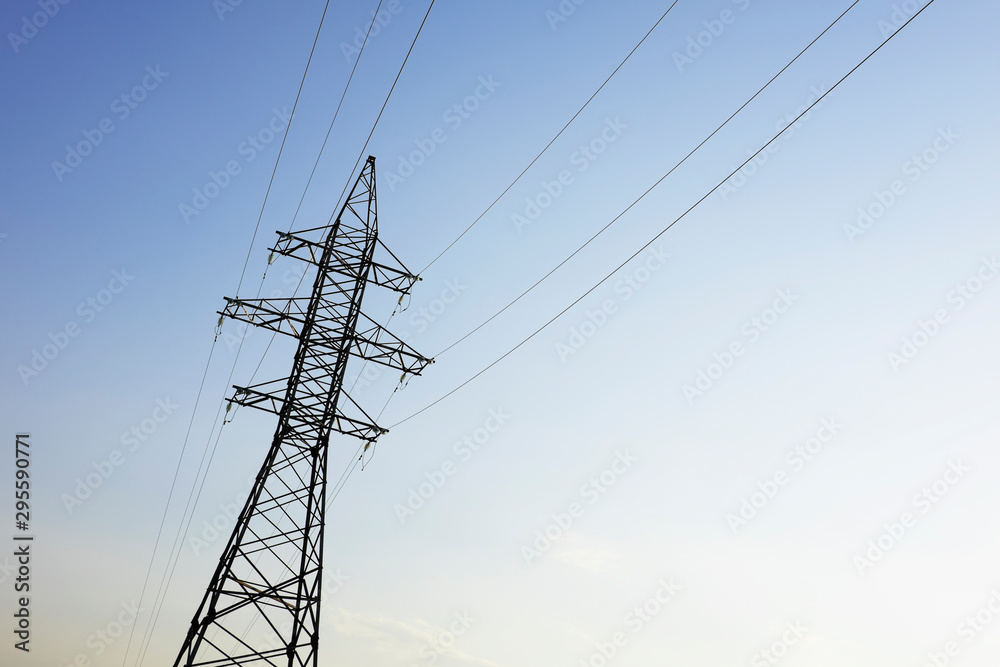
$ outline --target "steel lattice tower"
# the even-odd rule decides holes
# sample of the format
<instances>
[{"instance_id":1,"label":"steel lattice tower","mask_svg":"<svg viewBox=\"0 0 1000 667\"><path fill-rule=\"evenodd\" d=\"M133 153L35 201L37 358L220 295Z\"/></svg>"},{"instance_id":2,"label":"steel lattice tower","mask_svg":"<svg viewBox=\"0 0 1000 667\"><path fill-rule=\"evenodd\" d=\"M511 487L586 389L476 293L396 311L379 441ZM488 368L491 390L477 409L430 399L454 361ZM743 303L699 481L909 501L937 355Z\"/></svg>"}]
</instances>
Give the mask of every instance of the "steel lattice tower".
<instances>
[{"instance_id":1,"label":"steel lattice tower","mask_svg":"<svg viewBox=\"0 0 1000 667\"><path fill-rule=\"evenodd\" d=\"M316 667L322 582L328 451L331 432L373 441L384 432L342 389L350 355L416 375L431 362L362 313L359 306L369 283L407 294L417 278L378 240L377 227L374 157L369 157L339 215L327 225L290 234L280 233L272 252L299 259L319 268L310 297L283 299L227 299L221 315L299 339L290 376L279 380L236 389L232 402L279 415L272 444L188 632L174 666L217 665L269 665L293 667ZM250 628L263 620L273 639L267 643L248 639ZM375 261L376 250L390 258L385 264ZM344 411L343 398L349 401L351 410Z\"/></svg>"}]
</instances>

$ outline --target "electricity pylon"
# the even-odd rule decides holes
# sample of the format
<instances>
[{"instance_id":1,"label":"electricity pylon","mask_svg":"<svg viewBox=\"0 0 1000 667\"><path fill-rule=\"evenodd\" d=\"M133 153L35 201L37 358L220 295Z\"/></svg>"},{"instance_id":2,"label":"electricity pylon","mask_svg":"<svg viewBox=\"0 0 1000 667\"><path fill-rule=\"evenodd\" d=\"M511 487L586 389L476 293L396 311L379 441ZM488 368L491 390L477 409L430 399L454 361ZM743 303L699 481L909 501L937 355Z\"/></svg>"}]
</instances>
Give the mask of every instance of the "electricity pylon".
<instances>
[{"instance_id":1,"label":"electricity pylon","mask_svg":"<svg viewBox=\"0 0 1000 667\"><path fill-rule=\"evenodd\" d=\"M228 299L220 315L299 339L291 374L287 378L245 387L237 387L231 403L272 412L279 417L272 444L188 632L174 666L261 665L316 667L318 650L327 480L327 457L331 433L340 433L371 442L384 432L343 390L346 367L351 355L411 374L419 374L431 361L361 313L361 300L369 283L407 294L417 279L378 239L377 226L374 157L369 157L339 215L326 226L280 235L271 251L316 265L318 272L310 297L282 299ZM250 637L250 628L262 619L271 637L267 642ZM375 261L375 253L386 251L386 264Z\"/></svg>"}]
</instances>

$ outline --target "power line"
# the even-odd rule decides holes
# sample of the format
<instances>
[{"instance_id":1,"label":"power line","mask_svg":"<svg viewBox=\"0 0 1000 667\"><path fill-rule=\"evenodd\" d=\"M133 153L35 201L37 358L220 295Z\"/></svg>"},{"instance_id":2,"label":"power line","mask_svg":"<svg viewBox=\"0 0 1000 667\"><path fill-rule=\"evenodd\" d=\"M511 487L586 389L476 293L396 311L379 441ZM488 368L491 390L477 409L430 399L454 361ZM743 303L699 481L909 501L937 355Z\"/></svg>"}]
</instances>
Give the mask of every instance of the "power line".
<instances>
[{"instance_id":1,"label":"power line","mask_svg":"<svg viewBox=\"0 0 1000 667\"><path fill-rule=\"evenodd\" d=\"M266 205L267 200L273 183L287 137L316 47L329 6L329 0L325 4L321 19L293 105L292 112L286 127L261 208L238 284L237 293L241 287ZM164 511L159 528L140 596L140 606L146 590L158 547L166 517L169 512L170 504L175 488L181 463L185 452L198 405L207 375L212 355L214 353L215 341L213 343L200 385L195 404L182 447ZM122 665L126 663L137 623L131 627L128 642Z\"/></svg>"},{"instance_id":2,"label":"power line","mask_svg":"<svg viewBox=\"0 0 1000 667\"><path fill-rule=\"evenodd\" d=\"M140 595L140 604L145 595L155 560L157 548L160 541L168 514L170 505L176 486L181 466L187 447L200 400L207 376L217 340L217 336L211 347L192 411L174 473L169 493L160 522L159 527ZM126 664L137 623L133 623L124 655L122 665Z\"/></svg>"},{"instance_id":3,"label":"power line","mask_svg":"<svg viewBox=\"0 0 1000 667\"><path fill-rule=\"evenodd\" d=\"M429 16L430 12L434 5L435 0L431 0L426 13L409 48L401 66L381 108L356 162L352 170L352 174L357 168L364 156L368 145L399 80L408 60ZM338 201L338 208L347 190L348 184L346 183ZM336 215L336 208L333 214Z\"/></svg>"},{"instance_id":4,"label":"power line","mask_svg":"<svg viewBox=\"0 0 1000 667\"><path fill-rule=\"evenodd\" d=\"M351 83L361 58L364 52L372 28L375 22L373 17L358 54L341 97L339 101L323 142L313 166L302 195L294 213L289 228L290 231L296 220L307 192L311 184L322 155L325 149ZM377 16L382 4L383 0L379 0L373 16Z\"/></svg>"},{"instance_id":5,"label":"power line","mask_svg":"<svg viewBox=\"0 0 1000 667\"><path fill-rule=\"evenodd\" d=\"M583 111L589 104L624 65L662 21L676 4L678 0L675 0L618 65L614 70L546 145L531 161L522 171L489 206L453 241L443 250L426 266L418 273L422 273L439 259L485 216L516 183L537 161ZM432 1L428 9L401 67L371 130L363 148L355 165L355 169L364 155L365 151L392 93L412 50L416 40L423 28L434 2ZM445 349L446 351L463 340L501 313L498 313L468 334ZM254 377L259 369L276 334L273 334L254 373ZM395 390L389 397L380 412L379 417L384 412L395 393ZM302 283L301 277L293 295L297 292ZM346 184L340 196L341 201L346 188ZM340 204L340 200L338 200L338 207ZM513 302L507 306L514 305Z\"/></svg>"},{"instance_id":6,"label":"power line","mask_svg":"<svg viewBox=\"0 0 1000 667\"><path fill-rule=\"evenodd\" d=\"M410 55L420 35L435 1L436 0L432 0L416 34L413 39L402 64L388 93L384 101L380 111L374 123L366 141L359 155L363 156L385 109L391 97L404 69ZM272 333L271 337L260 360L257 365L251 380L255 377L260 368L267 353L276 337L277 333ZM301 286L306 275L304 273L300 278L293 293L293 299ZM340 198L342 200L348 186L346 184ZM258 289L258 297L263 284L263 278L261 284ZM355 168L360 161L360 156L356 163ZM361 54L359 51L359 59ZM336 216L336 208L334 214ZM242 339L241 341L241 349L242 347ZM240 409L238 405L237 411Z\"/></svg>"},{"instance_id":7,"label":"power line","mask_svg":"<svg viewBox=\"0 0 1000 667\"><path fill-rule=\"evenodd\" d=\"M764 150L786 130L782 129L710 190L614 269L545 323L498 358L450 391L407 417L389 427L394 428L417 416L455 393L489 370L525 344L595 290L656 241L665 233L723 185L733 176ZM788 125L795 123L811 110L889 42L936 0L930 0L926 4L883 41L878 46L797 116ZM647 195L663 178L640 196L631 206Z\"/></svg>"},{"instance_id":8,"label":"power line","mask_svg":"<svg viewBox=\"0 0 1000 667\"><path fill-rule=\"evenodd\" d=\"M251 240L247 255L238 284L237 293L238 293L244 279L249 260L262 219L268 197L273 184L277 169L290 128L307 76L325 20L328 10L330 2L327 0L324 7L319 26L316 33L298 89L289 121L286 125L282 141L269 182L254 231ZM150 560L149 566L146 573L140 595L140 606L145 596L159 544L161 539L166 518L169 513L170 506L176 486L179 472L189 440L193 424L201 398L208 371L217 340L217 336L213 342L196 398L195 404L183 443L163 514L157 534ZM140 664L143 659L144 651L141 647L144 642L148 648L147 640L150 636L155 625L155 620L146 626L148 629L142 642L140 642L140 655L136 657ZM123 659L123 666L126 664L129 651L133 640L136 627L139 623L135 623L130 630L129 639ZM350 77L337 109L338 114L347 91L347 87L350 83ZM238 352L237 357L234 359L233 370L238 359ZM169 553L167 564L169 567L170 557ZM181 520L183 524L184 516L182 513ZM351 78L353 77L354 69L352 69ZM358 59L360 59L361 51L359 51ZM189 495L188 503L190 503L191 495ZM170 554L173 553L174 547L172 547ZM357 60L354 67L357 68ZM329 138L329 130L326 137ZM337 118L335 112L334 120ZM315 165L312 171L315 172ZM333 122L330 128L332 130ZM312 175L309 176L311 181ZM301 207L301 199L299 204ZM211 441L211 433L209 438ZM204 454L202 459L204 462ZM192 495L194 490L192 487ZM303 200L305 195L304 191Z\"/></svg>"},{"instance_id":9,"label":"power line","mask_svg":"<svg viewBox=\"0 0 1000 667\"><path fill-rule=\"evenodd\" d=\"M679 1L675 0L618 65L597 89L532 160L522 171L488 207L453 241L443 250L426 266L418 273L422 273L444 255L453 246L476 224L485 216L516 183L537 161L583 111L639 48ZM401 67L399 72L379 113L356 163L355 169L363 156L365 151L385 108L412 50L416 40L423 28L434 2L432 0L428 9ZM397 392L398 387L388 397L380 410L376 419L380 418ZM341 485L336 491L328 504L328 508L344 486ZM347 476L351 474L356 466L356 461ZM340 199L344 197L342 191ZM273 341L275 333L271 335ZM303 282L300 278L299 285ZM342 483L346 484L346 478ZM265 356L268 351L265 349Z\"/></svg>"},{"instance_id":10,"label":"power line","mask_svg":"<svg viewBox=\"0 0 1000 667\"><path fill-rule=\"evenodd\" d=\"M422 274L442 257L446 253L489 212L524 175L562 134L569 126L575 120L610 81L676 5L679 0L675 0L654 24L597 89L521 172L480 215L429 263L417 274Z\"/></svg>"},{"instance_id":11,"label":"power line","mask_svg":"<svg viewBox=\"0 0 1000 667\"><path fill-rule=\"evenodd\" d=\"M372 137L385 110L411 54L429 16L430 12L433 7L435 0L432 0L414 37L391 87L374 122L367 138L364 144L354 167L355 171L366 151ZM254 372L254 377L259 369L267 353L277 334L273 332L271 338ZM335 215L340 206L349 183L343 188L336 207L333 214ZM293 293L293 298L301 286L305 276L303 275L299 280ZM288 230L291 231L291 225Z\"/></svg>"},{"instance_id":12,"label":"power line","mask_svg":"<svg viewBox=\"0 0 1000 667\"><path fill-rule=\"evenodd\" d=\"M605 80L553 137L522 171L505 189L462 233L443 250L426 266L418 273L422 273L439 259L465 235L476 224L481 220L537 161L596 97L658 26L678 2L675 0L625 57ZM394 82L373 126L368 138L356 162L355 169L363 156L370 140L392 93L396 83ZM498 313L480 325L444 350L446 351L460 342L500 314ZM418 37L434 3L433 0L430 5L417 33ZM413 48L412 44L396 78L397 82ZM301 285L301 278L294 293L296 293ZM380 414L388 407L388 399ZM264 353L265 356L270 346L270 341ZM257 367L258 370L263 360L263 355ZM511 306L513 302L500 311L501 312ZM340 195L341 200L347 187ZM272 334L271 343L276 335ZM390 394L389 401L395 393ZM528 292L524 292L519 299ZM528 291L534 288L533 285ZM414 45L416 40L415 36Z\"/></svg>"},{"instance_id":13,"label":"power line","mask_svg":"<svg viewBox=\"0 0 1000 667\"><path fill-rule=\"evenodd\" d=\"M400 340L384 342L378 330L358 329L360 308L366 284L377 285L406 295L414 277L401 265L376 265L372 255L376 245L374 158L369 158L349 194L350 212L362 222L358 225L341 221L342 213L325 228L323 257L302 326L294 313L281 316L299 340L293 368L283 400L277 392L258 392L250 388L239 388L232 403L258 407L279 416L271 446L223 555L193 619L176 663L217 664L214 651L220 650L208 636L216 628L234 638L247 627L241 618L250 604L275 628L290 612L294 630L282 640L289 661L315 662L319 630L317 589L323 554L324 516L326 495L327 446L331 432L352 435L371 441L384 431L372 423L346 416L340 408L334 416L328 411L337 406L349 357L341 344L345 340L357 341L359 349L351 354L365 356L365 346L379 346L386 364L404 373L417 374L433 361L417 353ZM275 330L283 330L281 326L257 318L272 311L268 305L230 301L222 315ZM256 553L263 550L294 573L292 579L270 575L254 565ZM236 662L267 661L278 653L242 643L237 653L223 653ZM284 517L291 519L294 526L277 532L273 540L264 535ZM275 245L275 252L297 258L298 246L285 242ZM334 274L354 275L354 286L348 289ZM328 312L348 312L343 321L326 317ZM262 406L256 396L266 396L270 402ZM294 520L304 512L304 524ZM304 448L313 438L317 444ZM315 406L329 404L325 411Z\"/></svg>"},{"instance_id":14,"label":"power line","mask_svg":"<svg viewBox=\"0 0 1000 667\"><path fill-rule=\"evenodd\" d=\"M183 548L183 536L187 534L211 464L217 450L225 422L222 423L210 452L206 444L192 490L181 516L181 522L168 555L165 574L157 591L157 595L154 599L151 618L140 644L140 652L136 665L141 666L149 647L177 565ZM213 433L218 422L218 412L212 427ZM233 374L231 370L226 386L231 382ZM203 468L205 469L204 476L200 475ZM198 476L201 476L201 481L198 485ZM208 467L206 467L206 457L208 457ZM211 441L211 431L208 439ZM197 485L197 494L194 493Z\"/></svg>"},{"instance_id":15,"label":"power line","mask_svg":"<svg viewBox=\"0 0 1000 667\"><path fill-rule=\"evenodd\" d=\"M325 19L331 0L326 0L318 29L312 45L304 72L297 92L292 111L285 129L282 140L261 208L241 274L237 289L238 293L245 275L248 264L270 192L287 138L304 85Z\"/></svg>"},{"instance_id":16,"label":"power line","mask_svg":"<svg viewBox=\"0 0 1000 667\"><path fill-rule=\"evenodd\" d=\"M855 0L852 4L760 88L722 123L669 170L639 197L558 264L515 298L480 324L446 347L440 352L434 355L436 359L468 338L519 301L562 267L628 212L653 189L669 176L730 122L806 52L810 48L842 19L861 0Z\"/></svg>"},{"instance_id":17,"label":"power line","mask_svg":"<svg viewBox=\"0 0 1000 667\"><path fill-rule=\"evenodd\" d=\"M197 489L197 494L195 491L195 487L193 487L186 506L184 514L182 517L182 528L175 537L174 545L172 546L168 560L169 573L161 585L162 598L158 591L157 601L154 601L155 615L146 632L144 640L145 645L145 649L141 649L141 655L139 659L139 665L144 660L145 652L147 651L152 638L152 634L155 629L156 621L158 620L159 614L165 601L166 595L180 556L180 551L177 547L189 527L194 515L195 510L210 469L212 460L214 460L214 456L217 449L222 430L220 429L219 433L211 450L211 454L208 459L208 463L203 476L201 478L201 482ZM407 61L424 26L429 15L430 11L434 4L434 0L432 0L416 34L412 42L401 66L388 93L380 111L362 149L361 155L363 156L369 142L373 134L393 92L400 78ZM323 151L325 147L342 104L348 88L352 79L357 66L357 62L359 61L364 49L364 45L367 43L368 35L366 34L365 41L360 50L356 61L342 96L333 120L328 131L322 147L314 165L305 189L307 190L312 179ZM241 275L239 284L237 290L238 293L243 281L252 249L262 218L263 212L271 186L273 182L277 167L277 164L281 156L281 150L280 150L275 164L275 168L270 181L261 211L260 215L256 224L250 248ZM313 45L302 81L299 88L299 93L296 98L292 113L293 117L309 67L318 39L329 4L328 0L324 9L323 18L321 19L320 28L314 41ZM233 365L234 371L245 339L245 336L241 341ZM292 224L294 224L295 217L298 213L304 199L306 191L304 190L303 194L295 213ZM199 467L199 475L205 460L205 456L209 453L207 445L203 454L202 463ZM216 423L218 423L218 417L221 412L222 404L225 404L225 398L222 399L216 418ZM263 285L264 281L262 277L261 284L258 288L258 296ZM345 471L348 478L356 464L350 468L350 472ZM158 535L157 544L154 548L154 556L160 540ZM184 516L188 516L186 527L184 527ZM229 380L227 382L227 387L232 378L233 372L231 371ZM346 478L342 475L341 481L346 485ZM333 498L337 496L342 485L336 491ZM299 284L296 288L296 293L303 280L300 279ZM187 515L187 511L190 506L191 514ZM288 127L286 127L285 137L287 138ZM342 199L347 186L345 186L344 192L342 192L341 197ZM173 559L173 565L170 566L171 556ZM369 35L370 33L372 24L369 25ZM192 496L194 500L193 506L191 503ZM261 367L259 362L256 369ZM355 166L360 162L360 157ZM211 434L208 441L211 442ZM284 145L284 140L283 138L282 149ZM382 5L380 0L379 7ZM152 567L152 558L150 567ZM145 583L143 589L145 592ZM274 337L272 334L272 342ZM271 346L269 342L268 348ZM212 429L214 432L214 424ZM176 556L173 555L176 551ZM264 361L262 357L261 362ZM200 401L200 392L199 399ZM169 498L168 505L169 507ZM206 372L207 375L207 367Z\"/></svg>"}]
</instances>

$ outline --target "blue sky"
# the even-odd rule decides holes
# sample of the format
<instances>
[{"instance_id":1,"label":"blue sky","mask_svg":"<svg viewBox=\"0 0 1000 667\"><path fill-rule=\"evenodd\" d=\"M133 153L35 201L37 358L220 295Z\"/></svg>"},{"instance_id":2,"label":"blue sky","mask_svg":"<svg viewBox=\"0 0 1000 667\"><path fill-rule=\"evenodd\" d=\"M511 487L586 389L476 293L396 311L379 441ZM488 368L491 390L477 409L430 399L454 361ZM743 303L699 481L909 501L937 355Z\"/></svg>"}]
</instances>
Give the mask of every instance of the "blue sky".
<instances>
[{"instance_id":1,"label":"blue sky","mask_svg":"<svg viewBox=\"0 0 1000 667\"><path fill-rule=\"evenodd\" d=\"M939 1L928 8L747 168L686 215L654 244L508 358L458 392L383 436L371 463L353 473L328 517L327 567L343 575L326 596L321 663L485 665L578 665L622 631L626 639L611 661L624 667L666 660L710 665L761 664L763 650L783 651L782 665L923 663L939 651L976 665L1000 654L998 629L961 624L989 603L997 581L995 369L999 280L992 280L1000 243L996 223L996 5ZM205 528L245 496L275 427L269 416L240 411L217 440L216 415L230 384L284 376L293 348L255 331L236 355L241 331L230 322L213 346L216 312L235 291L250 250L240 296L254 296L276 231L288 229L354 62L356 30L366 31L376 3L331 3L265 207L260 211L324 3L199 3L151 4L17 1L0 11L3 138L0 259L7 315L0 323L0 422L4 438L31 431L35 546L32 651L26 655L3 643L4 665L136 664L136 646L90 641L138 599L178 459L180 471L135 639L141 639L203 452L214 453L144 664L171 662L222 547ZM851 4L682 0L559 138L460 242L424 272L408 308L389 325L424 354L436 355L517 296L638 198ZM493 202L607 77L665 11L664 2L527 2L436 3L364 152L377 157L380 238L413 270L422 269ZM382 421L391 427L465 381L573 302L727 177L925 3L864 0L682 166L556 274L393 395ZM294 226L324 225L336 205L429 3L400 0L364 52ZM352 395L375 414L394 390L396 375L361 378ZM267 271L263 289L289 297L301 275L292 260L279 259ZM864 564L869 547L909 512L913 522L876 563ZM681 590L637 628L629 611L660 594L665 580ZM542 552L535 540L575 503L583 513ZM415 510L409 498L450 461L457 471ZM358 446L345 438L333 444L330 476L338 479ZM448 649L436 643L457 613L477 619ZM731 517L773 482L776 492L736 528ZM77 487L117 452L119 461L85 499ZM622 457L633 462L602 492L588 485ZM384 322L396 300L372 292L364 310ZM475 452L460 444L484 427L504 421ZM0 476L13 479L13 456L0 459ZM195 402L210 348L213 355L200 402ZM15 608L8 578L0 609Z\"/></svg>"}]
</instances>

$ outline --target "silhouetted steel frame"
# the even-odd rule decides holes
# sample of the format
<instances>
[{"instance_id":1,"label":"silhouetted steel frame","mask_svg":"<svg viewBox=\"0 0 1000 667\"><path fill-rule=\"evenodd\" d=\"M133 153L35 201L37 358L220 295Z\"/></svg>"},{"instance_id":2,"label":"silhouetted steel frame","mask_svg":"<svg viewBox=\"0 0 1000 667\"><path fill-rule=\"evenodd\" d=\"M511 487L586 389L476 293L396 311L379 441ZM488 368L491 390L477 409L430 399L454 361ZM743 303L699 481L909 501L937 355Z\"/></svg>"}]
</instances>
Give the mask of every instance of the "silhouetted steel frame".
<instances>
[{"instance_id":1,"label":"silhouetted steel frame","mask_svg":"<svg viewBox=\"0 0 1000 667\"><path fill-rule=\"evenodd\" d=\"M290 376L285 379L284 400L277 391L260 390L281 380L237 389L231 402L277 414L279 419L271 446L190 627L174 666L245 664L256 662L293 667L316 667L321 596L328 450L331 431L371 440L384 432L343 390L343 380L350 354L417 375L433 360L424 357L367 317L365 331L357 333L365 287L369 282L406 294L417 279L390 253L398 268L373 261L377 246L389 250L378 240L374 157L369 157L334 224L290 234L281 233L272 251L311 263L320 269L304 312L301 308L304 299L228 299L222 315L300 339ZM277 635L281 635L266 610L287 608L292 616L292 630L284 649L256 650L217 621L252 603ZM204 633L215 625L246 647L247 653L222 659L197 661L202 641L224 654ZM305 524L282 532L265 512L286 507L294 503L305 504ZM266 550L293 573L291 577L272 583L249 557ZM278 473L288 469L304 482L294 466L308 458L311 476L303 489L292 489ZM269 586L262 588L236 578L232 571L241 556ZM297 572L275 549L302 540ZM275 527L275 534L263 538L250 529L250 520L257 515ZM347 397L367 421L350 417L340 410L340 396ZM289 492L275 495L265 485L272 474ZM350 227L344 217L349 212L363 224L357 229ZM321 243L303 237L311 232L325 233ZM243 591L223 590L229 580L240 585ZM340 308L347 311L343 317L329 316ZM342 300L331 301L327 291L332 290ZM294 582L294 598L284 590ZM234 599L220 610L222 598ZM334 356L332 367L323 358ZM245 544L248 529L254 538ZM363 203L365 216L357 213ZM270 497L261 502L265 489Z\"/></svg>"}]
</instances>

